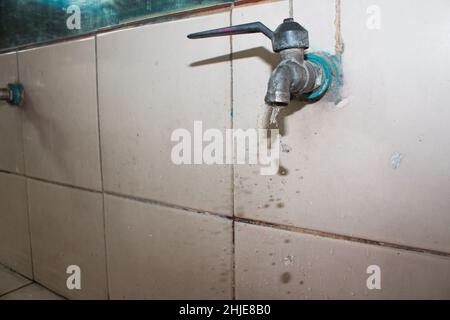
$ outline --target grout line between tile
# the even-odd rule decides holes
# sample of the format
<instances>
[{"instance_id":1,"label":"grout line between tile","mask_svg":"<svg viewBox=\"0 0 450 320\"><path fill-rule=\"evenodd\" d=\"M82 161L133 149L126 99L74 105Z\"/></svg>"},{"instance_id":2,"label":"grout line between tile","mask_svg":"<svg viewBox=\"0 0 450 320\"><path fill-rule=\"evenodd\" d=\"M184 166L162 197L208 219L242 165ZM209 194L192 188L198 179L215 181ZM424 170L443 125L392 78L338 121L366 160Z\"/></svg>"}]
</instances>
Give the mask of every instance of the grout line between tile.
<instances>
[{"instance_id":1,"label":"grout line between tile","mask_svg":"<svg viewBox=\"0 0 450 320\"><path fill-rule=\"evenodd\" d=\"M59 186L64 187L70 188L82 191L90 192L100 194L103 192L101 191L92 189L84 187L76 186L64 183L53 181L32 176L23 176L31 180L34 180L40 182L52 184Z\"/></svg>"},{"instance_id":2,"label":"grout line between tile","mask_svg":"<svg viewBox=\"0 0 450 320\"><path fill-rule=\"evenodd\" d=\"M24 285L19 288L17 288L4 294L1 294L0 297L4 296L5 295L16 291L25 287L29 286L33 284L37 284L41 286L52 293L56 295L65 299L70 299L60 294L49 288L43 284L33 279L31 279L27 276L1 263L0 262L0 267L2 267L24 278L29 281L31 281L29 283Z\"/></svg>"},{"instance_id":3,"label":"grout line between tile","mask_svg":"<svg viewBox=\"0 0 450 320\"><path fill-rule=\"evenodd\" d=\"M65 300L71 300L71 299L57 292L43 284L38 281L34 280L33 283L32 283L28 285L36 284L44 288L53 294L62 298Z\"/></svg>"},{"instance_id":4,"label":"grout line between tile","mask_svg":"<svg viewBox=\"0 0 450 320\"><path fill-rule=\"evenodd\" d=\"M26 195L27 207L28 225L29 235L30 257L31 261L31 274L33 281L35 277L34 266L33 246L32 238L31 217L30 203L29 198L30 198L29 193L29 188L28 179L25 178L25 185L26 189L25 191Z\"/></svg>"},{"instance_id":5,"label":"grout line between tile","mask_svg":"<svg viewBox=\"0 0 450 320\"><path fill-rule=\"evenodd\" d=\"M7 174L9 174L17 176L26 177L24 174L19 173L6 170L2 169L0 169L0 173Z\"/></svg>"},{"instance_id":6,"label":"grout line between tile","mask_svg":"<svg viewBox=\"0 0 450 320\"><path fill-rule=\"evenodd\" d=\"M21 286L17 288L0 295L0 298L12 293L13 293L21 289L25 288L34 284L36 284L44 288L48 291L57 296L62 298L66 300L70 300L70 299L58 293L47 287L41 283L38 282L28 278L25 278L30 281L30 282ZM13 270L12 271L20 275L20 276L24 276L23 275Z\"/></svg>"},{"instance_id":7,"label":"grout line between tile","mask_svg":"<svg viewBox=\"0 0 450 320\"><path fill-rule=\"evenodd\" d=\"M235 241L235 179L235 168L234 163L231 167L231 186L232 208L232 218L233 216L232 225L232 299L236 301L236 269L235 264L236 258ZM231 129L234 129L234 76L233 53L233 36L229 36L230 52L230 123ZM232 4L230 8L230 26L234 25L233 24L233 16L234 4ZM234 152L234 146L233 148L233 154ZM232 157L234 158L234 154Z\"/></svg>"},{"instance_id":8,"label":"grout line between tile","mask_svg":"<svg viewBox=\"0 0 450 320\"><path fill-rule=\"evenodd\" d=\"M34 278L34 269L33 250L32 239L31 222L30 205L29 200L29 196L28 179L25 178L25 188L26 188L25 192L27 212L27 218L29 238L30 257L31 265L31 274L33 280ZM21 133L22 143L22 147L23 175L25 176L27 172L26 164L25 147L24 123L23 119L24 115L21 111L20 116ZM19 53L20 52L16 51L16 58L17 76L17 80L20 84L20 64Z\"/></svg>"},{"instance_id":9,"label":"grout line between tile","mask_svg":"<svg viewBox=\"0 0 450 320\"><path fill-rule=\"evenodd\" d=\"M223 218L229 220L233 220L234 217L223 214L205 211L203 210L187 207L182 206L168 203L156 200L132 196L110 191L104 191L105 195L109 195L139 202L153 205L165 207L175 209L187 211L192 213L196 213L204 215L213 216Z\"/></svg>"},{"instance_id":10,"label":"grout line between tile","mask_svg":"<svg viewBox=\"0 0 450 320\"><path fill-rule=\"evenodd\" d=\"M15 292L19 290L29 286L33 284L33 282L28 282L30 283L24 284L16 288L6 292L2 294L0 294L0 301L2 296L3 297L7 295Z\"/></svg>"},{"instance_id":11,"label":"grout line between tile","mask_svg":"<svg viewBox=\"0 0 450 320\"><path fill-rule=\"evenodd\" d=\"M1 297L14 291L29 285L33 283L34 281L34 280L23 274L0 262L0 267L9 271L29 281L31 281L30 282L20 287L3 294L0 294L0 298Z\"/></svg>"},{"instance_id":12,"label":"grout line between tile","mask_svg":"<svg viewBox=\"0 0 450 320\"><path fill-rule=\"evenodd\" d=\"M29 277L15 270L9 266L4 264L1 261L0 263L0 267L5 269L9 271L17 274L26 279L30 281L32 281L34 280Z\"/></svg>"},{"instance_id":13,"label":"grout line between tile","mask_svg":"<svg viewBox=\"0 0 450 320\"><path fill-rule=\"evenodd\" d=\"M406 245L403 245L387 242L373 240L357 237L338 234L312 229L294 226L279 224L272 223L264 221L257 220L246 218L236 217L234 220L238 222L281 230L297 233L318 236L324 238L354 242L362 244L394 249L398 249L411 252L429 254L436 256L450 257L450 253L445 252L437 250L427 249L414 247Z\"/></svg>"},{"instance_id":14,"label":"grout line between tile","mask_svg":"<svg viewBox=\"0 0 450 320\"><path fill-rule=\"evenodd\" d=\"M103 191L104 194L144 203L196 213L204 215L213 216L237 222L261 226L298 233L314 235L327 238L342 240L377 246L404 250L419 253L424 253L439 256L450 257L450 253L442 251L415 247L411 246L356 237L339 234L307 228L274 223L258 220L226 215L178 205L167 203L160 201L127 195L110 191ZM47 183L84 191L96 193L101 193L103 192L58 183L27 176L3 170L0 170L0 173L9 174Z\"/></svg>"},{"instance_id":15,"label":"grout line between tile","mask_svg":"<svg viewBox=\"0 0 450 320\"><path fill-rule=\"evenodd\" d=\"M62 295L49 288L45 285L37 281L38 280L31 279L27 276L1 263L0 262L0 266L30 281L30 283L26 284L23 286L21 288L34 284L38 284L52 293L65 299L69 299L66 297L65 297ZM18 288L8 293L10 293L13 292L20 289L20 288ZM0 297L6 295L4 294L2 295L0 295Z\"/></svg>"},{"instance_id":16,"label":"grout line between tile","mask_svg":"<svg viewBox=\"0 0 450 320\"><path fill-rule=\"evenodd\" d=\"M98 142L98 146L99 146L98 150L100 174L101 190L102 194L104 190L104 185L102 159L102 145L101 141L100 118L99 101L98 70L98 58L97 51L98 53L97 44L98 38L96 35L94 38L94 43L95 51L94 49L95 61L95 73L96 79L95 83L96 87L96 93L97 115L97 124Z\"/></svg>"},{"instance_id":17,"label":"grout line between tile","mask_svg":"<svg viewBox=\"0 0 450 320\"><path fill-rule=\"evenodd\" d=\"M107 237L106 226L105 198L104 193L104 178L103 171L102 148L101 131L100 110L98 76L98 37L96 34L94 38L95 48L95 63L96 85L96 96L97 106L98 144L100 171L102 202L103 227L104 235L105 264L106 280L106 288L107 298L110 299L110 294L109 283L110 281L108 265Z\"/></svg>"}]
</instances>

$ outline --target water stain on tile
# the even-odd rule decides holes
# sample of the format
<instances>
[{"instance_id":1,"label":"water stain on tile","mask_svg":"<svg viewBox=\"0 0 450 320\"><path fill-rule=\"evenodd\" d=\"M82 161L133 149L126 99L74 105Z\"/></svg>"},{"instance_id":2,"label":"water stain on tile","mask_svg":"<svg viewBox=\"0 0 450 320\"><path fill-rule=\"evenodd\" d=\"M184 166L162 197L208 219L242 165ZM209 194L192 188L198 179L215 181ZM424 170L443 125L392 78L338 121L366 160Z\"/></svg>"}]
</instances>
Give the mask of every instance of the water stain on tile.
<instances>
[{"instance_id":1,"label":"water stain on tile","mask_svg":"<svg viewBox=\"0 0 450 320\"><path fill-rule=\"evenodd\" d=\"M288 174L289 173L288 169L287 169L284 167L280 165L279 167L278 174L282 176L284 176Z\"/></svg>"},{"instance_id":2,"label":"water stain on tile","mask_svg":"<svg viewBox=\"0 0 450 320\"><path fill-rule=\"evenodd\" d=\"M284 272L280 277L280 281L284 284L286 284L290 282L292 278L292 277L291 273L287 272Z\"/></svg>"},{"instance_id":3,"label":"water stain on tile","mask_svg":"<svg viewBox=\"0 0 450 320\"><path fill-rule=\"evenodd\" d=\"M292 149L290 146L284 143L281 143L281 151L285 153L289 153Z\"/></svg>"}]
</instances>

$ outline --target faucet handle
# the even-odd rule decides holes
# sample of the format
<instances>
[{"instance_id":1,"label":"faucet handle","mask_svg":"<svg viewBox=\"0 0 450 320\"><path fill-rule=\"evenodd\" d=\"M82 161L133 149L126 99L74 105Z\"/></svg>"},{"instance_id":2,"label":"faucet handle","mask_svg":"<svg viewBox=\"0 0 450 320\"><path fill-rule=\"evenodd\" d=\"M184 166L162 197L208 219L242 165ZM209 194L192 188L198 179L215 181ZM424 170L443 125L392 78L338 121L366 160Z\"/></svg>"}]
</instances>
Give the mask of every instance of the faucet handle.
<instances>
[{"instance_id":1,"label":"faucet handle","mask_svg":"<svg viewBox=\"0 0 450 320\"><path fill-rule=\"evenodd\" d=\"M268 37L272 42L273 49L275 52L279 52L283 50L296 48L303 49L307 49L309 46L308 31L291 18L286 18L278 27L274 32L260 22L256 22L244 24L194 33L188 35L188 39L194 39L210 37L232 35L239 34L262 33Z\"/></svg>"},{"instance_id":2,"label":"faucet handle","mask_svg":"<svg viewBox=\"0 0 450 320\"><path fill-rule=\"evenodd\" d=\"M194 39L211 37L241 34L262 33L272 40L273 36L273 31L260 22L255 22L233 26L215 29L194 33L188 35L187 37L190 39Z\"/></svg>"}]
</instances>

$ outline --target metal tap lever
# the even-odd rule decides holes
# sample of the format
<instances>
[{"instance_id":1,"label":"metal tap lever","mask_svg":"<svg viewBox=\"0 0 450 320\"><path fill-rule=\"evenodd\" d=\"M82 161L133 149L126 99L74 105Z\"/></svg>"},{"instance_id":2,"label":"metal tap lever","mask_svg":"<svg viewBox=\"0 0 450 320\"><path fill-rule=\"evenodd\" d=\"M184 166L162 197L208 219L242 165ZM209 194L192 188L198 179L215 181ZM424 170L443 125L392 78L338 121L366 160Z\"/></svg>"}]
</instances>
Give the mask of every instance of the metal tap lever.
<instances>
[{"instance_id":1,"label":"metal tap lever","mask_svg":"<svg viewBox=\"0 0 450 320\"><path fill-rule=\"evenodd\" d=\"M212 37L219 36L234 35L241 34L258 33L262 33L270 39L274 38L273 37L274 32L260 22L255 22L233 26L221 28L200 32L189 34L188 37L190 39L194 39Z\"/></svg>"},{"instance_id":2,"label":"metal tap lever","mask_svg":"<svg viewBox=\"0 0 450 320\"><path fill-rule=\"evenodd\" d=\"M288 49L307 49L309 45L308 31L291 18L287 18L279 25L275 31L273 31L260 22L256 22L238 25L189 34L188 38L193 39L220 36L255 33L261 33L268 37L272 41L273 51L278 52Z\"/></svg>"}]
</instances>

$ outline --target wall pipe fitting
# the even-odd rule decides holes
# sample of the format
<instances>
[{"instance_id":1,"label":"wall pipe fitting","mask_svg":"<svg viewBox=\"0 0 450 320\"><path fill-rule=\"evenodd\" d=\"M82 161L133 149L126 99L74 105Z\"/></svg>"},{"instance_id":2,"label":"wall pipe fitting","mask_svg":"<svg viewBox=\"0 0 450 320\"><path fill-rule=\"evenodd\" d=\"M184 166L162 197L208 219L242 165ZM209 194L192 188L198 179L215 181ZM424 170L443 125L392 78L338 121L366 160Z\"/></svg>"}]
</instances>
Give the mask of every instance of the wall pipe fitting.
<instances>
[{"instance_id":1,"label":"wall pipe fitting","mask_svg":"<svg viewBox=\"0 0 450 320\"><path fill-rule=\"evenodd\" d=\"M7 101L10 105L19 106L22 102L24 98L24 90L22 85L21 84L13 83L9 83L6 88L0 88L0 100Z\"/></svg>"},{"instance_id":2,"label":"wall pipe fitting","mask_svg":"<svg viewBox=\"0 0 450 320\"><path fill-rule=\"evenodd\" d=\"M281 58L280 62L274 70L269 80L267 91L265 98L266 103L273 106L287 106L293 97L300 97L309 101L313 101L321 98L327 91L331 83L331 68L328 60L316 54L305 53L305 50L309 48L309 40L308 31L291 18L287 18L278 27L274 32L260 22L256 22L223 28L216 29L190 34L187 38L194 39L230 35L254 33L262 33L269 38L272 42L273 51L279 53Z\"/></svg>"}]
</instances>

